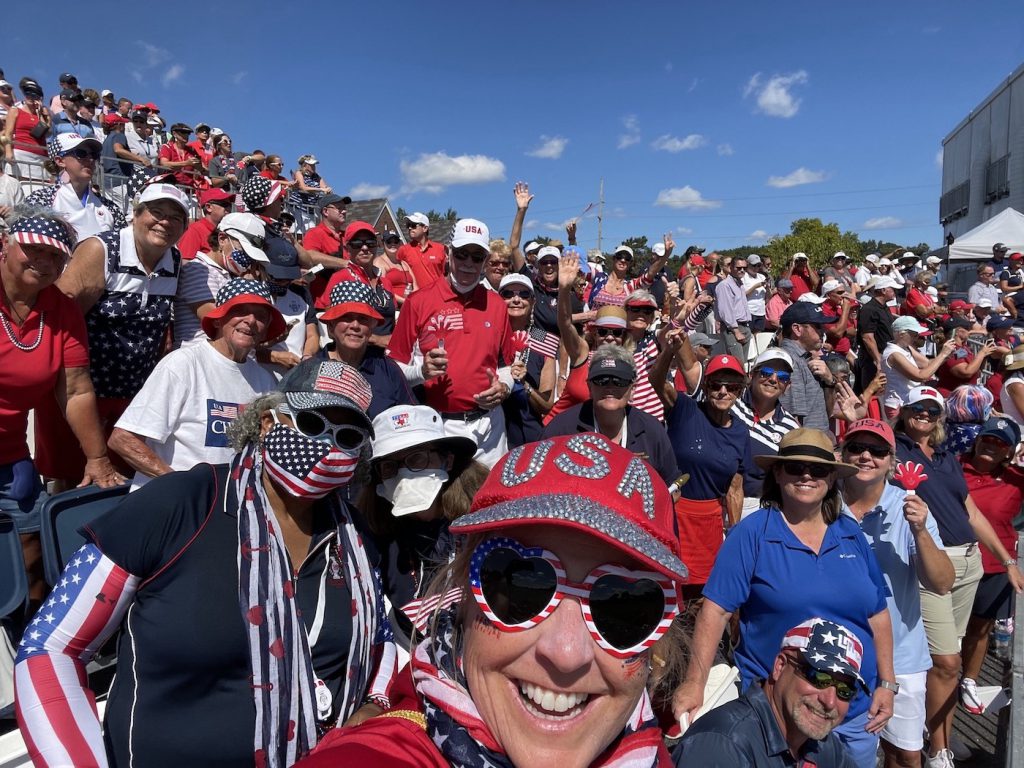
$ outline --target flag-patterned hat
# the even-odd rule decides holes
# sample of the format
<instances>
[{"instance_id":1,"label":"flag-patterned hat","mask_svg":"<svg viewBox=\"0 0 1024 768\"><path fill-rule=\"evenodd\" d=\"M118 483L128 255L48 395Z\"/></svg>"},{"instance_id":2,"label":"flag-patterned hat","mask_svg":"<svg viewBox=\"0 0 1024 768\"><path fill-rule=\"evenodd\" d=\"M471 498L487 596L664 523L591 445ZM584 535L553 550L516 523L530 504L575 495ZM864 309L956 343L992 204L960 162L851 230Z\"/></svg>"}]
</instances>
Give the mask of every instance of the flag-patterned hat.
<instances>
[{"instance_id":1,"label":"flag-patterned hat","mask_svg":"<svg viewBox=\"0 0 1024 768\"><path fill-rule=\"evenodd\" d=\"M203 317L201 324L204 331L212 340L216 334L215 321L223 319L232 308L241 305L261 305L269 307L271 311L271 320L266 333L265 340L277 339L287 332L286 323L281 313L274 305L272 296L266 284L260 281L240 278L234 278L219 289L215 301L216 306Z\"/></svg>"},{"instance_id":2,"label":"flag-patterned hat","mask_svg":"<svg viewBox=\"0 0 1024 768\"><path fill-rule=\"evenodd\" d=\"M293 411L337 407L346 408L358 414L362 426L373 436L373 425L367 413L372 397L372 391L369 384L356 368L339 361L332 360L310 359L293 368L278 384L278 390L284 393L289 406Z\"/></svg>"},{"instance_id":3,"label":"flag-patterned hat","mask_svg":"<svg viewBox=\"0 0 1024 768\"><path fill-rule=\"evenodd\" d=\"M283 189L281 183L258 175L254 175L246 182L241 191L243 201L248 209L253 212L257 212L270 205L281 196Z\"/></svg>"},{"instance_id":4,"label":"flag-patterned hat","mask_svg":"<svg viewBox=\"0 0 1024 768\"><path fill-rule=\"evenodd\" d=\"M330 292L330 307L320 315L320 320L325 323L333 321L349 313L356 313L372 319L378 322L382 322L383 318L372 305L371 301L372 295L369 286L357 280L343 280L335 285Z\"/></svg>"},{"instance_id":5,"label":"flag-patterned hat","mask_svg":"<svg viewBox=\"0 0 1024 768\"><path fill-rule=\"evenodd\" d=\"M32 216L20 219L11 226L11 237L21 245L45 245L56 249L69 258L77 242L76 233L69 223L50 217Z\"/></svg>"},{"instance_id":6,"label":"flag-patterned hat","mask_svg":"<svg viewBox=\"0 0 1024 768\"><path fill-rule=\"evenodd\" d=\"M799 650L804 659L810 666L819 671L843 674L855 679L867 691L867 687L860 671L863 658L863 643L853 631L838 623L816 616L787 631L783 639L782 649L790 648Z\"/></svg>"},{"instance_id":7,"label":"flag-patterned hat","mask_svg":"<svg viewBox=\"0 0 1024 768\"><path fill-rule=\"evenodd\" d=\"M96 139L91 137L83 137L76 133L63 133L51 138L47 143L47 150L49 158L54 161L58 158L75 149L83 145L93 148L97 157L102 149L102 143Z\"/></svg>"}]
</instances>

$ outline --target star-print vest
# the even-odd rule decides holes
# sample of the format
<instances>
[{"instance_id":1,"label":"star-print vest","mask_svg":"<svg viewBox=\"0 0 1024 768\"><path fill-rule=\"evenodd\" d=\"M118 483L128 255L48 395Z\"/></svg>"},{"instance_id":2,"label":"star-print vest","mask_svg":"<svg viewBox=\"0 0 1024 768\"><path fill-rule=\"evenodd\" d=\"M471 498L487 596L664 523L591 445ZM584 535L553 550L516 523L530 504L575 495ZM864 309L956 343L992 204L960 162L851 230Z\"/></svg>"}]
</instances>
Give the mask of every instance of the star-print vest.
<instances>
[{"instance_id":1,"label":"star-print vest","mask_svg":"<svg viewBox=\"0 0 1024 768\"><path fill-rule=\"evenodd\" d=\"M103 244L106 256L106 291L86 315L91 360L90 371L97 397L131 398L136 395L158 361L163 339L171 320L171 308L176 291L182 256L177 248L172 248L173 271L158 269L148 276L138 267L120 264L121 252L126 237L130 248L134 248L134 232L129 227L118 231L105 232L96 236Z\"/></svg>"}]
</instances>

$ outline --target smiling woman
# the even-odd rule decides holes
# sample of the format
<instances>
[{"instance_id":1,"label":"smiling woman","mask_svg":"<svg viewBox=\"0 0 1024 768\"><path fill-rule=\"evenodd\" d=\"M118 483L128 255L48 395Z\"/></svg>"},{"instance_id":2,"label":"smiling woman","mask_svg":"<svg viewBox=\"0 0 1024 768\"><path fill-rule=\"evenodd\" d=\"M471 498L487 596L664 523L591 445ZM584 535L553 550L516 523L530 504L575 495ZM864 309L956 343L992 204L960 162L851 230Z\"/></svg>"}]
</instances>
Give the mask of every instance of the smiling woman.
<instances>
[{"instance_id":1,"label":"smiling woman","mask_svg":"<svg viewBox=\"0 0 1024 768\"><path fill-rule=\"evenodd\" d=\"M460 555L442 572L411 619L426 634L413 653L411 671L394 709L355 728L346 728L329 735L310 759L300 764L309 768L360 763L384 766L508 765L577 768L600 765L665 766L670 763L646 691L651 646L666 633L678 610L678 588L687 570L675 554L678 548L667 489L643 461L597 434L579 434L516 447L497 464L477 494L470 512L452 523L452 532L466 535Z\"/></svg>"}]
</instances>

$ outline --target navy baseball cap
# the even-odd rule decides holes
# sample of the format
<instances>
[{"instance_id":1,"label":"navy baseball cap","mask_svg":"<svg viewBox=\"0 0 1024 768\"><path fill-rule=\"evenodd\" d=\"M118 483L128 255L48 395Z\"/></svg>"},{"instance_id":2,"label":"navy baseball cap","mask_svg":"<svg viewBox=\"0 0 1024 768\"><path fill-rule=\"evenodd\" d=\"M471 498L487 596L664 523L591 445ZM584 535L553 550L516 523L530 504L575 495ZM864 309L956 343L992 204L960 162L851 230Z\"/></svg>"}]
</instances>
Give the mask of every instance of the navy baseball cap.
<instances>
[{"instance_id":1,"label":"navy baseball cap","mask_svg":"<svg viewBox=\"0 0 1024 768\"><path fill-rule=\"evenodd\" d=\"M994 317L988 321L986 328L989 330L998 330L1012 327L1014 324L1014 319L1007 317Z\"/></svg>"},{"instance_id":2,"label":"navy baseball cap","mask_svg":"<svg viewBox=\"0 0 1024 768\"><path fill-rule=\"evenodd\" d=\"M283 238L275 237L265 241L265 252L269 261L265 266L268 275L273 278L283 280L293 280L298 278L300 274L297 251L293 245Z\"/></svg>"},{"instance_id":3,"label":"navy baseball cap","mask_svg":"<svg viewBox=\"0 0 1024 768\"><path fill-rule=\"evenodd\" d=\"M982 427L978 435L979 438L989 436L997 438L1011 447L1016 447L1021 439L1021 431L1019 426L1011 419L1000 417L992 417L987 420Z\"/></svg>"},{"instance_id":4,"label":"navy baseball cap","mask_svg":"<svg viewBox=\"0 0 1024 768\"><path fill-rule=\"evenodd\" d=\"M807 302L796 302L784 311L780 319L780 324L783 328L791 326L793 324L805 324L824 325L832 321L825 316L821 309L820 305Z\"/></svg>"}]
</instances>

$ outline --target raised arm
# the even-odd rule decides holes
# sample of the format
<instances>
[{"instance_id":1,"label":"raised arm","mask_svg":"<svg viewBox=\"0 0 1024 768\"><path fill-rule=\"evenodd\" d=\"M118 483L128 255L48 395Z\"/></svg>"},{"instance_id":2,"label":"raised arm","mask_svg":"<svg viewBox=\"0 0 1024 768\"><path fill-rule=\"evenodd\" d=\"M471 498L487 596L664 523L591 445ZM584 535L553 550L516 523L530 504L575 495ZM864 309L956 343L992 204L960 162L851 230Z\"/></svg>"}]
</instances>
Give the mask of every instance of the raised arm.
<instances>
[{"instance_id":1,"label":"raised arm","mask_svg":"<svg viewBox=\"0 0 1024 768\"><path fill-rule=\"evenodd\" d=\"M559 261L557 311L557 320L561 341L568 355L570 367L576 367L584 361L589 353L589 348L586 341L581 337L572 322L572 293L579 266L578 259L572 255L561 257Z\"/></svg>"},{"instance_id":2,"label":"raised arm","mask_svg":"<svg viewBox=\"0 0 1024 768\"><path fill-rule=\"evenodd\" d=\"M513 271L519 272L526 263L525 257L520 248L523 225L528 208L533 198L529 191L529 185L524 182L517 182L514 188L514 193L516 204L516 213L514 218L509 240L509 245L512 253Z\"/></svg>"}]
</instances>

